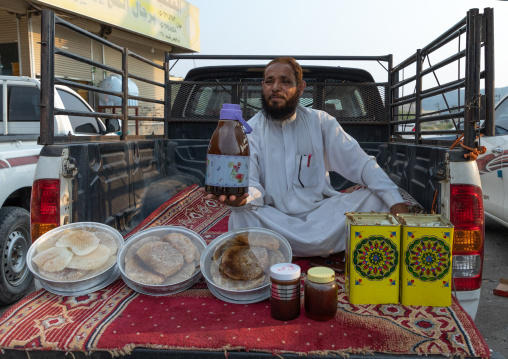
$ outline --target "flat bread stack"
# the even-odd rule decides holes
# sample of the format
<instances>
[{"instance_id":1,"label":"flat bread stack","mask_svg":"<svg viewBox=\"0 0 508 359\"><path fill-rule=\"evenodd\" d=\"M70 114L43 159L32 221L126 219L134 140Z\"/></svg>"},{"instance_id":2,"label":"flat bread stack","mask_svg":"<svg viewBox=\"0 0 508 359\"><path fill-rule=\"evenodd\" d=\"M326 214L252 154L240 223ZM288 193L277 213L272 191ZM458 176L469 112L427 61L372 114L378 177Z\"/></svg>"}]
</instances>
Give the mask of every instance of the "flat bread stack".
<instances>
[{"instance_id":1,"label":"flat bread stack","mask_svg":"<svg viewBox=\"0 0 508 359\"><path fill-rule=\"evenodd\" d=\"M48 238L43 242L37 245L32 261L36 266L40 275L47 280L63 282L74 281L89 278L101 273L108 269L116 263L116 256L118 249L118 242L116 238L108 232L95 229L96 228L82 228L66 229Z\"/></svg>"},{"instance_id":2,"label":"flat bread stack","mask_svg":"<svg viewBox=\"0 0 508 359\"><path fill-rule=\"evenodd\" d=\"M247 290L256 288L269 282L269 278L268 271L273 264L281 263L287 260L279 248L280 243L278 239L269 235L244 232L226 240L217 247L212 255L212 260L210 268L210 274L213 282L217 285L226 289L239 290Z\"/></svg>"},{"instance_id":3,"label":"flat bread stack","mask_svg":"<svg viewBox=\"0 0 508 359\"><path fill-rule=\"evenodd\" d=\"M189 278L198 270L201 253L197 245L188 237L183 234L174 232L161 237L155 236L154 235L145 237L129 245L125 257L124 266L127 277L136 282L148 285L166 285L181 282Z\"/></svg>"}]
</instances>

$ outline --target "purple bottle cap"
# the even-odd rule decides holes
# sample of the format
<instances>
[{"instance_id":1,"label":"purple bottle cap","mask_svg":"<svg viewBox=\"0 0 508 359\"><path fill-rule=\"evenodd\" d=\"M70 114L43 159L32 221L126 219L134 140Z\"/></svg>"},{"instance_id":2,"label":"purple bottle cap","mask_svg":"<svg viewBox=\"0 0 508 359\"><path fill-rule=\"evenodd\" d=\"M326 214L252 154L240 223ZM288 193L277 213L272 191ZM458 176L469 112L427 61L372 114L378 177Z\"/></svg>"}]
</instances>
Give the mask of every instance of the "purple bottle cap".
<instances>
[{"instance_id":1,"label":"purple bottle cap","mask_svg":"<svg viewBox=\"0 0 508 359\"><path fill-rule=\"evenodd\" d=\"M245 129L246 134L247 133L251 133L252 129L243 118L242 115L241 106L237 104L234 104L224 103L222 108L220 112L220 119L237 120L241 122Z\"/></svg>"},{"instance_id":2,"label":"purple bottle cap","mask_svg":"<svg viewBox=\"0 0 508 359\"><path fill-rule=\"evenodd\" d=\"M240 105L234 104L224 103L222 108L220 112L220 119L223 119L236 120L236 114L239 110L241 113L241 109Z\"/></svg>"}]
</instances>

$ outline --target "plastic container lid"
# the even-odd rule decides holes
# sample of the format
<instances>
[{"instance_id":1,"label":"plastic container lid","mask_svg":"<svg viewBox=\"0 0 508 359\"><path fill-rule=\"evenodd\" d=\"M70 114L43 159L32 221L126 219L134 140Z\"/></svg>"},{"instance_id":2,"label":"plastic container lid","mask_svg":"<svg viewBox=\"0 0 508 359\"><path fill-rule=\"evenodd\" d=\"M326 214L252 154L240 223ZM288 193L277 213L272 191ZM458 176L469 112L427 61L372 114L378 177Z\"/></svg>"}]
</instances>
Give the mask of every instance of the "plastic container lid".
<instances>
[{"instance_id":1,"label":"plastic container lid","mask_svg":"<svg viewBox=\"0 0 508 359\"><path fill-rule=\"evenodd\" d=\"M230 120L235 120L240 121L240 122L243 126L245 130L245 133L251 133L252 129L242 117L242 113L241 106L237 104L224 103L221 110L220 111L220 119L223 120L225 119Z\"/></svg>"},{"instance_id":2,"label":"plastic container lid","mask_svg":"<svg viewBox=\"0 0 508 359\"><path fill-rule=\"evenodd\" d=\"M270 267L270 274L271 278L284 281L291 280L295 279L300 277L301 270L299 266L295 264L289 263L279 263Z\"/></svg>"},{"instance_id":3,"label":"plastic container lid","mask_svg":"<svg viewBox=\"0 0 508 359\"><path fill-rule=\"evenodd\" d=\"M307 274L307 278L313 282L318 283L327 283L331 281L335 280L335 272L331 268L323 267L313 267L308 270Z\"/></svg>"},{"instance_id":4,"label":"plastic container lid","mask_svg":"<svg viewBox=\"0 0 508 359\"><path fill-rule=\"evenodd\" d=\"M226 119L237 120L236 115L239 111L241 115L241 106L237 104L234 104L224 103L221 110L220 111L220 119Z\"/></svg>"}]
</instances>

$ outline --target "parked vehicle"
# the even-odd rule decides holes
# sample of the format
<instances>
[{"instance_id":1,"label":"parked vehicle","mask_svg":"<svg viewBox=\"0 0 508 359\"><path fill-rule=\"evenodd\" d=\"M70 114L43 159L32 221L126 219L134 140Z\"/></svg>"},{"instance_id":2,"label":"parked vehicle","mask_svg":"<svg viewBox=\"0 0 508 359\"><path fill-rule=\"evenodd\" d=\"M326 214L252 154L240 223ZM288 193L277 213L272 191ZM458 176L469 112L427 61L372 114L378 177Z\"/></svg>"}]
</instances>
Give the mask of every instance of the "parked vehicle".
<instances>
[{"instance_id":1,"label":"parked vehicle","mask_svg":"<svg viewBox=\"0 0 508 359\"><path fill-rule=\"evenodd\" d=\"M506 190L508 187L508 170L506 169L508 164L508 96L506 96L495 106L495 121L494 136L481 136L481 145L486 147L486 152L478 157L477 162L480 174L483 192L483 196L485 209L485 215L502 224L508 227L508 193Z\"/></svg>"},{"instance_id":2,"label":"parked vehicle","mask_svg":"<svg viewBox=\"0 0 508 359\"><path fill-rule=\"evenodd\" d=\"M32 278L25 261L27 251L30 245L30 218L29 214L31 190L36 166L42 146L37 144L37 139L40 133L40 80L24 77L0 76L0 108L2 112L0 123L0 246L1 250L0 304L7 304L15 302L25 294L31 284ZM99 118L93 118L76 115L55 116L54 127L55 134L76 136L86 134L103 135L107 133L105 125ZM56 85L54 96L54 104L56 108L92 112L91 107L74 91L67 86Z\"/></svg>"},{"instance_id":3,"label":"parked vehicle","mask_svg":"<svg viewBox=\"0 0 508 359\"><path fill-rule=\"evenodd\" d=\"M479 139L479 144L485 148L485 152L480 154L477 159L477 163L482 185L483 197L486 216L508 227L508 196L505 190L508 186L505 179L507 175L505 169L507 167L508 159L508 96L506 96L495 106L495 120L494 133L489 136L485 136L485 122L481 120L477 131L478 135L482 135ZM459 136L453 135L442 135L438 136L430 136L426 138L454 141ZM460 121L457 125L458 130L464 132L464 122Z\"/></svg>"},{"instance_id":4,"label":"parked vehicle","mask_svg":"<svg viewBox=\"0 0 508 359\"><path fill-rule=\"evenodd\" d=\"M240 103L245 119L249 119L260 110L260 100L262 68L274 56L210 56L167 54L163 66L142 58L143 62L165 72L166 83L147 82L165 89L164 101L129 95L125 85L123 93L107 92L111 95L123 96L122 114L109 114L104 117L123 120L122 134L119 138L100 136L87 137L59 136L48 130L54 116L72 113L67 110L52 108L52 82L63 82L54 77L54 14L47 10L42 10L42 98L49 104L41 109L41 133L39 144L44 145L36 169L31 206L31 233L33 241L48 230L67 223L89 221L107 224L126 234L165 201L192 184L204 185L206 153L209 140L217 124L219 111L223 103ZM451 150L447 141L420 139L419 121L440 121L446 118L465 118L464 147L476 147L474 125L481 121L479 107L467 104L451 114L447 112L421 117L418 104L423 97L465 87L466 98L480 98L480 62L476 60L484 49L491 49L493 34L477 39L481 31L474 31L475 24L482 23L468 17L476 17L488 25L492 20L492 12L481 13L472 9L466 18L459 22L430 44L397 66L392 66L392 56L293 56L298 60L312 60L324 63L328 60L345 60L380 61L388 63L388 82L376 83L368 72L362 69L330 66L306 66L304 74L307 85L300 105L327 111L337 119L345 130L360 143L366 152L376 157L379 164L398 186L408 192L429 212L437 212L449 218L456 228L453 252L453 292L467 312L474 318L479 303L483 260L484 218L481 182L476 161L469 156L470 150L459 146ZM422 58L467 32L471 35L466 40L468 51L460 51L452 58L457 61L466 56L465 79L425 90L421 86L421 77L449 64L450 60L440 62L408 79L398 78L407 66L422 63ZM251 66L218 66L197 68L190 71L183 81L175 82L169 80L170 62L203 59L249 60L258 62ZM164 136L127 136L127 123L132 120L164 121ZM129 116L126 99L150 101L164 107L164 117ZM493 97L493 51L486 51L483 71L487 98ZM139 56L74 26L67 26L72 30L126 54L125 67L132 56L139 60ZM411 120L399 121L399 108L411 102L417 102L415 117ZM396 129L405 123L416 123L414 139L398 138ZM420 84L412 95L400 97L397 89L413 80ZM353 184L332 172L330 178L334 187L340 190ZM484 113L487 127L494 124L493 107ZM126 68L114 70L123 74L125 84L130 75ZM98 68L112 69L100 63L86 60ZM57 25L65 25L65 20L58 18ZM79 87L90 90L90 86L75 84ZM135 80L143 81L142 76L136 75Z\"/></svg>"}]
</instances>

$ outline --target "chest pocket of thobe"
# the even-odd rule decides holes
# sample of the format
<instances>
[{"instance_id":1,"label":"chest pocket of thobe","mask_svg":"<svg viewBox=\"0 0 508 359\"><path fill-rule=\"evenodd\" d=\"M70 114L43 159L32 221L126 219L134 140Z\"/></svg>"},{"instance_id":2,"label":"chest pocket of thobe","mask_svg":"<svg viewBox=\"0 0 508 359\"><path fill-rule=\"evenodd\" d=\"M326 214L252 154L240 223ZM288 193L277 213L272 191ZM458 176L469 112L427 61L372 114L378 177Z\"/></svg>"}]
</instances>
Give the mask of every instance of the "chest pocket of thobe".
<instances>
[{"instance_id":1,"label":"chest pocket of thobe","mask_svg":"<svg viewBox=\"0 0 508 359\"><path fill-rule=\"evenodd\" d=\"M313 158L311 154L305 155L296 155L295 160L295 173L293 183L295 187L300 188L309 188L317 186L319 182L319 178L318 165L317 161Z\"/></svg>"}]
</instances>

